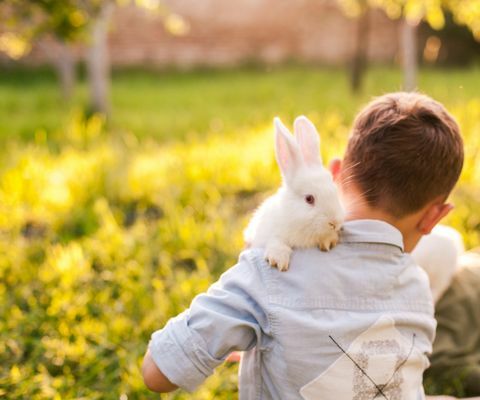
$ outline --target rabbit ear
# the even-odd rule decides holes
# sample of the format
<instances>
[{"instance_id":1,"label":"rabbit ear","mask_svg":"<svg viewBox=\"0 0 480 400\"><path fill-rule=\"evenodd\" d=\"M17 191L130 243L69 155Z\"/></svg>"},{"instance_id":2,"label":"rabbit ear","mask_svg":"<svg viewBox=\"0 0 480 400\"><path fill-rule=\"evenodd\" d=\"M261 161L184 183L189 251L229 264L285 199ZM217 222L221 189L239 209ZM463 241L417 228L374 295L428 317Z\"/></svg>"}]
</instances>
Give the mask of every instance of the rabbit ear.
<instances>
[{"instance_id":1,"label":"rabbit ear","mask_svg":"<svg viewBox=\"0 0 480 400\"><path fill-rule=\"evenodd\" d=\"M301 155L297 143L294 141L292 136L288 129L284 126L278 117L274 118L275 134L275 150L277 162L283 175L286 180L290 180L295 172L300 166L302 162Z\"/></svg>"},{"instance_id":2,"label":"rabbit ear","mask_svg":"<svg viewBox=\"0 0 480 400\"><path fill-rule=\"evenodd\" d=\"M320 155L320 141L318 133L312 122L304 116L298 116L294 123L294 132L296 140L300 148L301 154L307 166L321 165L322 161Z\"/></svg>"}]
</instances>

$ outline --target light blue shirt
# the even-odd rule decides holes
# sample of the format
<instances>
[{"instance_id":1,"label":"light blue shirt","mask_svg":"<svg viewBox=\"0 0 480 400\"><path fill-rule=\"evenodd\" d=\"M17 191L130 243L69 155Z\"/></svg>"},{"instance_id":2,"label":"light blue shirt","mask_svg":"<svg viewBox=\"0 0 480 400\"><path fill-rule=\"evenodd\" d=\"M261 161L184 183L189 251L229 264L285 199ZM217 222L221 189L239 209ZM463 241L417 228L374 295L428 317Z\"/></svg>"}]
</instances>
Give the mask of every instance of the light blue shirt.
<instances>
[{"instance_id":1,"label":"light blue shirt","mask_svg":"<svg viewBox=\"0 0 480 400\"><path fill-rule=\"evenodd\" d=\"M163 329L153 333L149 347L153 360L170 381L188 391L194 391L232 351L244 351L240 368L239 387L240 399L291 399L352 400L369 399L410 400L423 397L422 372L428 365L426 354L430 353L436 325L433 315L433 304L426 275L403 250L402 235L395 227L379 220L358 220L345 223L339 244L327 253L314 248L294 251L288 272L281 272L267 264L263 256L263 249L248 249L241 254L238 262L204 293L194 299L189 309L169 321Z\"/></svg>"}]
</instances>

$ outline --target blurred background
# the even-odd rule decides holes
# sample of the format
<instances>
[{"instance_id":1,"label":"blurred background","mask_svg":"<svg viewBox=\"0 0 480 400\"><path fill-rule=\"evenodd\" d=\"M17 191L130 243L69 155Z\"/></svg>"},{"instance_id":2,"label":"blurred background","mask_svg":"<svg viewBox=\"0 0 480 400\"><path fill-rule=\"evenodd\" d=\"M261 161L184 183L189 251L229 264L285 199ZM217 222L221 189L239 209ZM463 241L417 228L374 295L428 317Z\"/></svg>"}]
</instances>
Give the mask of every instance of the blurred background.
<instances>
[{"instance_id":1,"label":"blurred background","mask_svg":"<svg viewBox=\"0 0 480 400\"><path fill-rule=\"evenodd\" d=\"M444 103L459 121L466 144L466 166L452 200L457 207L446 222L461 232L468 248L480 246L480 0L194 0L3 0L0 5L0 395L9 399L157 399L144 388L139 367L151 333L183 309L234 263L243 246L242 231L255 207L281 183L273 152L272 118L279 115L289 127L297 115L305 114L319 127L324 161L342 155L354 114L374 96L397 90L419 90ZM164 397L174 399L237 399L237 364L225 364L193 396L180 391ZM430 384L426 390L463 395L459 382L443 382L442 386Z\"/></svg>"}]
</instances>

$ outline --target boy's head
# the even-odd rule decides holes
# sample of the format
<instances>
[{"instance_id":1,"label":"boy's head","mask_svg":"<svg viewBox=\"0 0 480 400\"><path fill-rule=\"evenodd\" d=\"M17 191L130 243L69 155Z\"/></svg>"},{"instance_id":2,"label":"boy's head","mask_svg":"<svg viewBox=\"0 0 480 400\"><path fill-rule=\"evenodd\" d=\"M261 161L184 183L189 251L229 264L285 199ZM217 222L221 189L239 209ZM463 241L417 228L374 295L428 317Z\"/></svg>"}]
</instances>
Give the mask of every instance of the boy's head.
<instances>
[{"instance_id":1,"label":"boy's head","mask_svg":"<svg viewBox=\"0 0 480 400\"><path fill-rule=\"evenodd\" d=\"M442 105L429 97L416 93L397 92L385 95L374 100L365 107L355 119L340 173L342 186L354 185L362 198L372 209L378 209L398 219L415 213L434 201L444 202L458 180L463 164L463 143L457 123Z\"/></svg>"}]
</instances>

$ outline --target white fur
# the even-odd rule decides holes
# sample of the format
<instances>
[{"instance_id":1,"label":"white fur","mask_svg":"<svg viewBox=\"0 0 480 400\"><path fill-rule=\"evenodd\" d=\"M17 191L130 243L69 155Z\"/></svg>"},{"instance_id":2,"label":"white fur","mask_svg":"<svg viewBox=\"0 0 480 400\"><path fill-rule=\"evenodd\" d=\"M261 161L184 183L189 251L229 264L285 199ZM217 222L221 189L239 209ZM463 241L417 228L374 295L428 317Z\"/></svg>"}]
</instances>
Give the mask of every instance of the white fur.
<instances>
[{"instance_id":1,"label":"white fur","mask_svg":"<svg viewBox=\"0 0 480 400\"><path fill-rule=\"evenodd\" d=\"M438 300L448 287L455 272L459 265L460 258L464 252L464 245L463 240L459 232L449 226L437 225L429 235L424 235L411 254L417 264L426 271L430 281L430 285L434 301Z\"/></svg>"},{"instance_id":2,"label":"white fur","mask_svg":"<svg viewBox=\"0 0 480 400\"><path fill-rule=\"evenodd\" d=\"M248 245L255 247L265 247L265 256L269 263L283 271L288 269L292 247L302 248L318 246L321 250L328 250L335 246L338 240L338 233L343 223L345 214L339 199L336 187L329 171L323 167L319 153L319 137L314 125L305 117L301 116L295 120L294 129L296 141L277 117L274 121L275 129L275 146L276 158L282 174L283 181L282 185L276 193L270 197L258 208L244 233L244 237ZM315 205L309 205L305 200L305 196L309 194L315 196Z\"/></svg>"}]
</instances>

